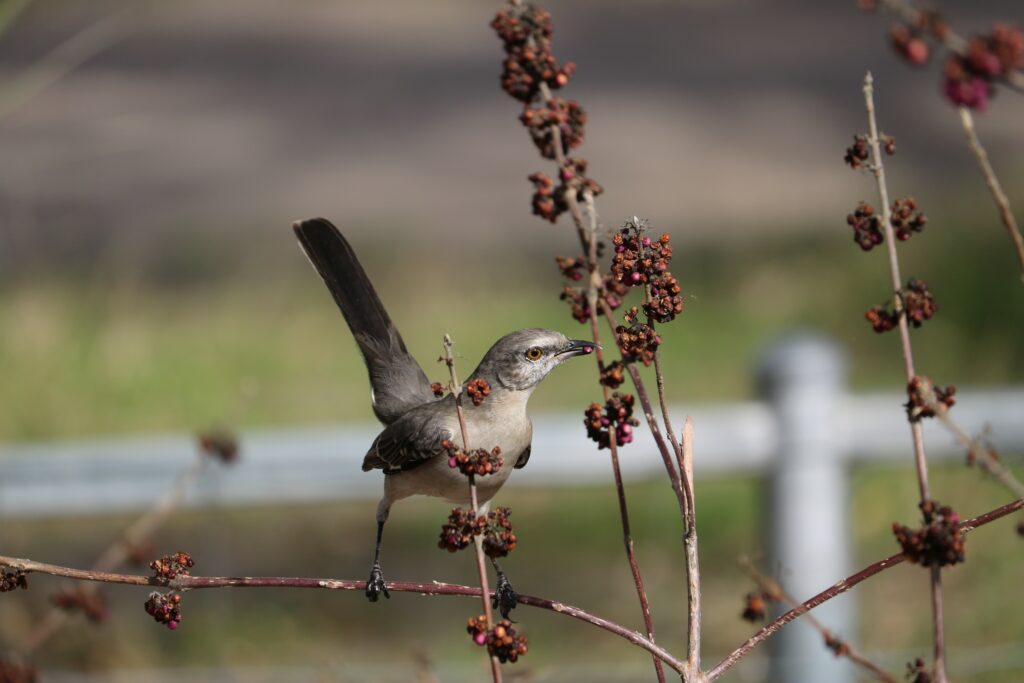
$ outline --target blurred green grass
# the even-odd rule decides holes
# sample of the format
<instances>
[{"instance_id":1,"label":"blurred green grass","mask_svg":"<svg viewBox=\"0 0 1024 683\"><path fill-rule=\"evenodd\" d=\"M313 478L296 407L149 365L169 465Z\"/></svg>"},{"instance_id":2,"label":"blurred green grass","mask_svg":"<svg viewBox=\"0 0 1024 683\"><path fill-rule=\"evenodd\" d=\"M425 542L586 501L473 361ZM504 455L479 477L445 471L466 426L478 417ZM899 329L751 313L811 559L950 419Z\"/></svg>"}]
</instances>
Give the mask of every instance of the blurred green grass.
<instances>
[{"instance_id":1,"label":"blurred green grass","mask_svg":"<svg viewBox=\"0 0 1024 683\"><path fill-rule=\"evenodd\" d=\"M234 254L239 262L227 268L191 243L166 259L177 264L175 274L121 276L115 267L87 280L52 277L3 284L0 300L0 441L196 429L216 422L241 427L371 419L364 370L347 329L324 288L282 232L283 251L270 259ZM814 328L839 340L852 353L851 378L855 389L899 386L900 362L895 335L873 335L861 313L887 298L885 257L879 252L863 254L851 243L840 221L800 235L765 236L732 243L688 245L686 235L676 235L675 271L683 283L687 309L681 319L663 328L665 361L671 399L698 402L748 397L758 351L774 336L794 327ZM386 304L414 352L434 380L443 374L434 363L443 332L453 333L467 373L499 334L525 326L550 326L572 335L587 335L557 298L561 283L548 251L527 248L488 268L477 267L478 256L454 247L441 263L427 258L431 243L406 243L387 250L402 254L384 261L382 244L358 241ZM954 208L902 248L904 273L929 281L941 313L914 334L919 368L940 382L967 385L1012 383L1024 381L1024 296L1005 234L989 220L981 224ZM537 392L532 409L579 407L596 397L591 367L584 363L566 366Z\"/></svg>"}]
</instances>

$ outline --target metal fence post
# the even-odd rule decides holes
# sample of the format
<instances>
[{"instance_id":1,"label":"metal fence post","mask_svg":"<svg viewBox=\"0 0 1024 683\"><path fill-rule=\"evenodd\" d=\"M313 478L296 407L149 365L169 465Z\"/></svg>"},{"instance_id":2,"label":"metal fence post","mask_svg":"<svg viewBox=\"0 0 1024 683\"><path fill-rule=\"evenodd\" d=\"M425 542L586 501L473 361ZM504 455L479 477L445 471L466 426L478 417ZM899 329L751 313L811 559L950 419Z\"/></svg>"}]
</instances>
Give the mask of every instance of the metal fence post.
<instances>
[{"instance_id":1,"label":"metal fence post","mask_svg":"<svg viewBox=\"0 0 1024 683\"><path fill-rule=\"evenodd\" d=\"M770 401L778 426L777 452L768 476L768 529L771 564L788 593L801 600L823 590L848 573L850 563L847 480L839 413L846 388L846 365L844 355L836 344L819 336L803 333L790 336L768 348L759 362L758 383L762 397ZM854 679L848 663L836 660L815 629L798 622L787 627L774 637L769 680L773 683L844 683ZM853 635L853 602L845 595L816 609L814 613L828 627L841 636Z\"/></svg>"}]
</instances>

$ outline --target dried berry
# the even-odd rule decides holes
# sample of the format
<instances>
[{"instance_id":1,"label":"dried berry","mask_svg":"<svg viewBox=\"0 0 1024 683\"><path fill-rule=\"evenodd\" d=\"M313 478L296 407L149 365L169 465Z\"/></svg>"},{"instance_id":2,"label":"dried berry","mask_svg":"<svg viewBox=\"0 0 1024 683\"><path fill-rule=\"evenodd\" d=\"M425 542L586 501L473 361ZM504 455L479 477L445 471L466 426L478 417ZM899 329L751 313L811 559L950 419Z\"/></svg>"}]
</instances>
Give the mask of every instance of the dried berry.
<instances>
[{"instance_id":1,"label":"dried berry","mask_svg":"<svg viewBox=\"0 0 1024 683\"><path fill-rule=\"evenodd\" d=\"M556 263L563 276L572 281L579 281L583 278L586 265L582 257L574 258L559 256L555 256Z\"/></svg>"},{"instance_id":2,"label":"dried berry","mask_svg":"<svg viewBox=\"0 0 1024 683\"><path fill-rule=\"evenodd\" d=\"M621 386L625 382L624 373L625 367L621 361L614 361L601 369L600 383L614 390Z\"/></svg>"},{"instance_id":3,"label":"dried berry","mask_svg":"<svg viewBox=\"0 0 1024 683\"><path fill-rule=\"evenodd\" d=\"M881 306L874 306L866 312L865 317L871 324L873 329L876 333L881 333L889 331L893 329L897 326L899 317L898 315Z\"/></svg>"},{"instance_id":4,"label":"dried berry","mask_svg":"<svg viewBox=\"0 0 1024 683\"><path fill-rule=\"evenodd\" d=\"M590 317L590 308L586 293L580 288L565 286L559 298L570 305L572 315L574 319L581 323L586 323Z\"/></svg>"},{"instance_id":5,"label":"dried berry","mask_svg":"<svg viewBox=\"0 0 1024 683\"><path fill-rule=\"evenodd\" d=\"M932 683L932 677L923 658L918 658L913 662L907 662L907 672L906 677L909 683Z\"/></svg>"},{"instance_id":6,"label":"dried berry","mask_svg":"<svg viewBox=\"0 0 1024 683\"><path fill-rule=\"evenodd\" d=\"M629 394L620 395L617 391L608 399L603 407L596 403L591 404L585 412L584 423L587 429L587 436L597 443L599 450L609 448L611 444L611 436L614 432L616 445L620 446L630 443L633 439L633 428L639 424L638 420L632 416L635 400L633 396Z\"/></svg>"},{"instance_id":7,"label":"dried berry","mask_svg":"<svg viewBox=\"0 0 1024 683\"><path fill-rule=\"evenodd\" d=\"M490 395L491 389L487 381L482 378L475 378L466 383L466 392L469 396L474 406L480 406L484 401L486 397Z\"/></svg>"},{"instance_id":8,"label":"dried berry","mask_svg":"<svg viewBox=\"0 0 1024 683\"><path fill-rule=\"evenodd\" d=\"M27 581L27 572L17 569L12 572L4 572L0 573L0 592L10 592L20 588L27 590L28 586Z\"/></svg>"},{"instance_id":9,"label":"dried berry","mask_svg":"<svg viewBox=\"0 0 1024 683\"><path fill-rule=\"evenodd\" d=\"M467 631L478 646L486 646L490 655L498 658L502 663L515 662L528 651L526 637L518 634L511 621L505 619L497 623L492 629L487 629L486 617L482 615L468 620Z\"/></svg>"},{"instance_id":10,"label":"dried berry","mask_svg":"<svg viewBox=\"0 0 1024 683\"><path fill-rule=\"evenodd\" d=\"M559 215L567 209L562 199L556 200L553 189L554 183L550 177L541 172L532 173L528 178L534 186L534 193L531 199L532 213L552 223L556 222Z\"/></svg>"},{"instance_id":11,"label":"dried berry","mask_svg":"<svg viewBox=\"0 0 1024 683\"><path fill-rule=\"evenodd\" d=\"M648 286L649 297L643 305L645 312L649 318L661 323L671 322L677 315L682 314L683 306L683 299L680 294L681 288L675 277L667 271L651 277Z\"/></svg>"},{"instance_id":12,"label":"dried berry","mask_svg":"<svg viewBox=\"0 0 1024 683\"><path fill-rule=\"evenodd\" d=\"M68 611L80 610L89 620L97 623L106 620L108 616L108 607L106 601L100 593L94 589L82 587L63 589L52 594L49 599L55 607Z\"/></svg>"},{"instance_id":13,"label":"dried berry","mask_svg":"<svg viewBox=\"0 0 1024 683\"><path fill-rule=\"evenodd\" d=\"M176 593L161 594L157 592L152 592L144 605L145 611L159 623L166 625L169 630L176 630L182 618L180 607L181 596Z\"/></svg>"},{"instance_id":14,"label":"dried berry","mask_svg":"<svg viewBox=\"0 0 1024 683\"><path fill-rule=\"evenodd\" d=\"M925 282L919 279L910 278L905 288L901 290L900 294L908 320L915 328L921 326L924 321L930 319L937 310L937 305Z\"/></svg>"},{"instance_id":15,"label":"dried berry","mask_svg":"<svg viewBox=\"0 0 1024 683\"><path fill-rule=\"evenodd\" d=\"M1024 36L1019 29L997 22L990 34L974 37L969 41L966 51L962 54L951 55L945 63L943 92L951 103L984 112L994 91L994 81L1014 72L1024 64Z\"/></svg>"},{"instance_id":16,"label":"dried berry","mask_svg":"<svg viewBox=\"0 0 1024 683\"><path fill-rule=\"evenodd\" d=\"M237 437L230 433L222 431L210 431L198 435L198 441L200 449L205 455L217 459L226 464L230 464L238 460L239 448Z\"/></svg>"},{"instance_id":17,"label":"dried berry","mask_svg":"<svg viewBox=\"0 0 1024 683\"><path fill-rule=\"evenodd\" d=\"M194 565L194 561L188 553L179 550L177 553L160 558L150 563L150 568L154 570L154 577L168 581L173 580L179 576L187 576L190 570Z\"/></svg>"},{"instance_id":18,"label":"dried berry","mask_svg":"<svg viewBox=\"0 0 1024 683\"><path fill-rule=\"evenodd\" d=\"M669 236L664 233L660 238L652 240L646 233L649 228L645 220L633 216L613 237L614 256L610 270L616 281L629 287L647 284L652 278L667 275L668 265L672 258L672 249Z\"/></svg>"},{"instance_id":19,"label":"dried berry","mask_svg":"<svg viewBox=\"0 0 1024 683\"><path fill-rule=\"evenodd\" d=\"M926 215L916 211L917 207L915 200L911 197L897 199L893 202L890 221L898 240L905 241L910 238L913 233L922 231L927 221Z\"/></svg>"},{"instance_id":20,"label":"dried berry","mask_svg":"<svg viewBox=\"0 0 1024 683\"><path fill-rule=\"evenodd\" d=\"M752 622L760 621L764 620L766 613L766 603L764 597L758 593L748 593L746 596L744 609L740 616L745 620Z\"/></svg>"},{"instance_id":21,"label":"dried berry","mask_svg":"<svg viewBox=\"0 0 1024 683\"><path fill-rule=\"evenodd\" d=\"M844 162L853 169L857 169L870 158L870 154L867 137L862 135L854 135L854 144L847 148L844 157Z\"/></svg>"},{"instance_id":22,"label":"dried berry","mask_svg":"<svg viewBox=\"0 0 1024 683\"><path fill-rule=\"evenodd\" d=\"M524 102L530 102L538 95L541 83L546 83L551 89L557 89L567 84L575 71L575 65L571 63L559 66L551 50L551 40L552 31L549 12L528 4L500 10L491 24L503 43L506 54L501 79L502 88L512 97Z\"/></svg>"},{"instance_id":23,"label":"dried berry","mask_svg":"<svg viewBox=\"0 0 1024 683\"><path fill-rule=\"evenodd\" d=\"M956 403L954 397L956 389L953 385L943 387L934 385L930 378L916 375L907 387L908 401L905 405L909 421L916 422L924 418L935 417L937 408L943 414Z\"/></svg>"},{"instance_id":24,"label":"dried berry","mask_svg":"<svg viewBox=\"0 0 1024 683\"><path fill-rule=\"evenodd\" d=\"M488 556L495 559L506 556L516 548L517 539L510 521L511 510L507 507L498 507L493 511L488 513L486 519L487 523L483 533L483 549Z\"/></svg>"},{"instance_id":25,"label":"dried berry","mask_svg":"<svg viewBox=\"0 0 1024 683\"><path fill-rule=\"evenodd\" d=\"M526 126L534 143L543 158L555 160L559 152L565 154L582 144L587 116L581 105L577 101L554 98L539 107L525 106L520 118L521 123ZM562 145L560 151L555 148L555 130Z\"/></svg>"},{"instance_id":26,"label":"dried berry","mask_svg":"<svg viewBox=\"0 0 1024 683\"><path fill-rule=\"evenodd\" d=\"M616 340L624 361L629 362L638 360L648 367L653 361L655 353L663 340L650 325L637 321L638 311L636 307L632 307L625 317L626 325L616 326Z\"/></svg>"},{"instance_id":27,"label":"dried berry","mask_svg":"<svg viewBox=\"0 0 1024 683\"><path fill-rule=\"evenodd\" d=\"M963 562L965 558L965 550L959 515L948 506L941 506L934 501L926 501L920 504L925 524L920 529L913 529L893 522L893 531L904 553L909 561L923 566L934 567L948 566Z\"/></svg>"},{"instance_id":28,"label":"dried berry","mask_svg":"<svg viewBox=\"0 0 1024 683\"><path fill-rule=\"evenodd\" d=\"M891 44L898 54L910 63L919 66L927 62L930 52L928 45L917 28L904 23L895 23L890 32Z\"/></svg>"},{"instance_id":29,"label":"dried berry","mask_svg":"<svg viewBox=\"0 0 1024 683\"><path fill-rule=\"evenodd\" d=\"M823 635L825 646L832 651L836 657L844 656L850 652L850 648L848 644L836 635L829 631L825 631Z\"/></svg>"},{"instance_id":30,"label":"dried berry","mask_svg":"<svg viewBox=\"0 0 1024 683\"><path fill-rule=\"evenodd\" d=\"M433 382L431 385L431 390L436 398L440 398L444 395L445 391L444 384L437 382Z\"/></svg>"},{"instance_id":31,"label":"dried berry","mask_svg":"<svg viewBox=\"0 0 1024 683\"><path fill-rule=\"evenodd\" d=\"M860 202L853 213L847 215L847 222L852 228L854 232L854 241L865 251L869 251L883 242L883 235L881 229L881 223L872 206L866 203Z\"/></svg>"}]
</instances>

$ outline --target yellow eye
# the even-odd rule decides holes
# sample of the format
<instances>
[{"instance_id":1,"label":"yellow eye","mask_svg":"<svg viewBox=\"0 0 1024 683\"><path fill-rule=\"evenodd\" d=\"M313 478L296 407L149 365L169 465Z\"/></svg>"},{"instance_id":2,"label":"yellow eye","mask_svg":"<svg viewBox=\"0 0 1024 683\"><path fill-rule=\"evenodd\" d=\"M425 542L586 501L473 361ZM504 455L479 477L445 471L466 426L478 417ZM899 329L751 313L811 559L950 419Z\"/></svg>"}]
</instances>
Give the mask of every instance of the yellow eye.
<instances>
[{"instance_id":1,"label":"yellow eye","mask_svg":"<svg viewBox=\"0 0 1024 683\"><path fill-rule=\"evenodd\" d=\"M525 353L527 358L532 361L536 361L540 359L543 355L543 350L538 347L530 347Z\"/></svg>"}]
</instances>

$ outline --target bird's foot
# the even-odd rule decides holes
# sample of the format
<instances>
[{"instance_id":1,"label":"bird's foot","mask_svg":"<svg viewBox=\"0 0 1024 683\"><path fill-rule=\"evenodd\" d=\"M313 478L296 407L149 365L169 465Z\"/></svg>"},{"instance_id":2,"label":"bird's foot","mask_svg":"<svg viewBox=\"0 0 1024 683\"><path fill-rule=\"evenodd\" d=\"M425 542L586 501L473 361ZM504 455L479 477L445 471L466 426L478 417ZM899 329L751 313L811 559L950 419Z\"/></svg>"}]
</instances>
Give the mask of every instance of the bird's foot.
<instances>
[{"instance_id":1,"label":"bird's foot","mask_svg":"<svg viewBox=\"0 0 1024 683\"><path fill-rule=\"evenodd\" d=\"M519 597L505 574L502 572L498 573L497 584L492 600L492 607L498 609L504 619L508 619L511 612L518 604Z\"/></svg>"},{"instance_id":2,"label":"bird's foot","mask_svg":"<svg viewBox=\"0 0 1024 683\"><path fill-rule=\"evenodd\" d=\"M378 564L374 564L368 581L366 585L365 594L368 599L372 602L376 602L382 594L389 599L390 595L387 589L381 569Z\"/></svg>"}]
</instances>

